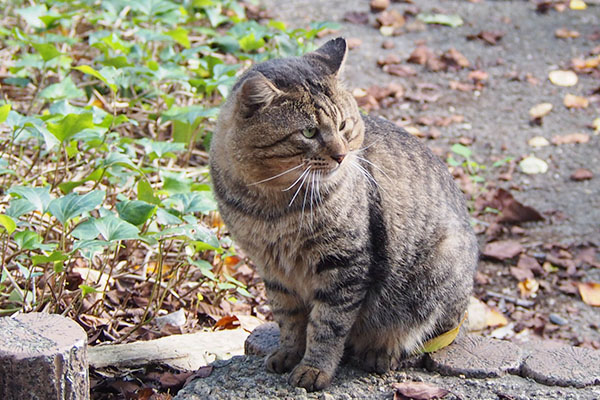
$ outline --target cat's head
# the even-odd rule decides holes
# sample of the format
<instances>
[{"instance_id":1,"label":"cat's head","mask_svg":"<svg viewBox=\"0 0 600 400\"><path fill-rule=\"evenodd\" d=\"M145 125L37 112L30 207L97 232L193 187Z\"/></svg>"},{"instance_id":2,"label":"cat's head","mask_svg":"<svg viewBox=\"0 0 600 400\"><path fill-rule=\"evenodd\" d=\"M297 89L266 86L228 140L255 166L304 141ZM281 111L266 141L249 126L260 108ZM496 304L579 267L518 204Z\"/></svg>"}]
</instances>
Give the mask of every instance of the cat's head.
<instances>
[{"instance_id":1,"label":"cat's head","mask_svg":"<svg viewBox=\"0 0 600 400\"><path fill-rule=\"evenodd\" d=\"M364 125L354 98L350 93L342 88L338 79L347 54L347 44L343 38L336 38L326 43L314 52L298 57L271 60L254 66L239 79L226 103L222 108L211 148L211 157L220 157L221 164L229 164L247 184L278 188L283 188L303 179L310 179L316 174L322 182L326 182L347 167L350 152L359 149L364 139Z\"/></svg>"}]
</instances>

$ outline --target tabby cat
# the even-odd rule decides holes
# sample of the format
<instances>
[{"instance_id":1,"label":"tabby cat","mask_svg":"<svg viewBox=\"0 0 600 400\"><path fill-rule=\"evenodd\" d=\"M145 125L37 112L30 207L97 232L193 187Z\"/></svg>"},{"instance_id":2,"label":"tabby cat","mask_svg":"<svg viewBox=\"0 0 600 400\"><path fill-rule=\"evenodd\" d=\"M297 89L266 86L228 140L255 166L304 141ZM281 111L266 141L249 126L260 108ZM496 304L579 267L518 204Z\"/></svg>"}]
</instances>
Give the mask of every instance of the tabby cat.
<instances>
[{"instance_id":1,"label":"tabby cat","mask_svg":"<svg viewBox=\"0 0 600 400\"><path fill-rule=\"evenodd\" d=\"M210 166L219 210L235 241L255 263L264 282L280 335L280 348L266 358L266 369L278 373L290 371L289 383L313 391L328 386L343 355L349 355L368 370L383 373L419 349L425 341L457 326L465 313L478 256L477 244L470 225L463 197L444 164L419 141L391 122L361 114L352 95L342 87L338 78L347 54L346 40L338 37L305 56L272 60L255 65L242 75L222 108L210 148Z\"/></svg>"}]
</instances>

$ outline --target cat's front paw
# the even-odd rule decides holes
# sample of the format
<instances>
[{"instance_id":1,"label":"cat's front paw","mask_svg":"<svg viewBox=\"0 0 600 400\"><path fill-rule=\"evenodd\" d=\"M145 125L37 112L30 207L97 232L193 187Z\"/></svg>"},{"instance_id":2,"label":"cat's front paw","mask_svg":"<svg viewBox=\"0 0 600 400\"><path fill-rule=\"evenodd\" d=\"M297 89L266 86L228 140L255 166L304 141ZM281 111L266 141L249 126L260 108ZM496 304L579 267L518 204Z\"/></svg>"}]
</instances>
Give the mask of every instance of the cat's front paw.
<instances>
[{"instance_id":1,"label":"cat's front paw","mask_svg":"<svg viewBox=\"0 0 600 400\"><path fill-rule=\"evenodd\" d=\"M304 388L310 392L324 389L325 388L330 385L332 379L332 375L315 367L303 364L299 364L294 368L289 377L288 381L290 385Z\"/></svg>"},{"instance_id":2,"label":"cat's front paw","mask_svg":"<svg viewBox=\"0 0 600 400\"><path fill-rule=\"evenodd\" d=\"M266 367L269 372L279 373L279 374L287 372L291 370L299 363L302 358L302 354L297 351L293 351L279 348L268 356L265 361Z\"/></svg>"}]
</instances>

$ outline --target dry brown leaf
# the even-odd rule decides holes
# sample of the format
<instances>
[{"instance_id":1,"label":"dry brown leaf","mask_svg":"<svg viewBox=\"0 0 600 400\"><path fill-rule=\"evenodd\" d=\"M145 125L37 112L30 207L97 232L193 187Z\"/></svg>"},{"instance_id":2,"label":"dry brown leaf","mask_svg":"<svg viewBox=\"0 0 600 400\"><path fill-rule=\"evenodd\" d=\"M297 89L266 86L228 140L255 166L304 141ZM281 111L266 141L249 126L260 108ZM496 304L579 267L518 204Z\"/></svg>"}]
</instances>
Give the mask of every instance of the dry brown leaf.
<instances>
[{"instance_id":1,"label":"dry brown leaf","mask_svg":"<svg viewBox=\"0 0 600 400\"><path fill-rule=\"evenodd\" d=\"M417 75L415 69L407 65L395 64L388 65L384 65L383 71L391 75L402 77L408 77Z\"/></svg>"},{"instance_id":2,"label":"dry brown leaf","mask_svg":"<svg viewBox=\"0 0 600 400\"><path fill-rule=\"evenodd\" d=\"M423 382L417 382L407 381L409 382L394 383L393 387L395 391L394 399L404 399L423 400L442 399L450 392L448 390Z\"/></svg>"},{"instance_id":3,"label":"dry brown leaf","mask_svg":"<svg viewBox=\"0 0 600 400\"><path fill-rule=\"evenodd\" d=\"M564 98L563 103L567 108L587 108L589 105L589 101L587 98L570 94L566 94Z\"/></svg>"},{"instance_id":4,"label":"dry brown leaf","mask_svg":"<svg viewBox=\"0 0 600 400\"><path fill-rule=\"evenodd\" d=\"M555 85L564 87L568 87L576 85L578 81L578 78L574 71L567 70L554 70L549 73L549 80Z\"/></svg>"},{"instance_id":5,"label":"dry brown leaf","mask_svg":"<svg viewBox=\"0 0 600 400\"><path fill-rule=\"evenodd\" d=\"M427 63L430 58L435 57L433 53L430 49L423 45L419 45L413 51L407 60L407 62L412 63L423 65Z\"/></svg>"},{"instance_id":6,"label":"dry brown leaf","mask_svg":"<svg viewBox=\"0 0 600 400\"><path fill-rule=\"evenodd\" d=\"M497 209L501 212L497 220L498 222L511 223L515 224L525 222L541 221L545 218L536 210L517 201L509 191L508 191L501 188L496 190L492 199L490 202L490 206Z\"/></svg>"},{"instance_id":7,"label":"dry brown leaf","mask_svg":"<svg viewBox=\"0 0 600 400\"><path fill-rule=\"evenodd\" d=\"M371 0L370 5L371 10L374 12L380 12L385 10L390 4L390 0Z\"/></svg>"},{"instance_id":8,"label":"dry brown leaf","mask_svg":"<svg viewBox=\"0 0 600 400\"><path fill-rule=\"evenodd\" d=\"M581 35L578 31L567 29L569 28L563 27L558 29L555 32L555 36L558 38L577 38Z\"/></svg>"},{"instance_id":9,"label":"dry brown leaf","mask_svg":"<svg viewBox=\"0 0 600 400\"><path fill-rule=\"evenodd\" d=\"M581 143L588 143L590 139L590 135L583 133L572 133L565 135L557 135L552 138L551 142L556 145L568 144Z\"/></svg>"},{"instance_id":10,"label":"dry brown leaf","mask_svg":"<svg viewBox=\"0 0 600 400\"><path fill-rule=\"evenodd\" d=\"M403 14L396 10L387 10L389 11L384 11L377 16L377 20L379 27L386 26L386 27L399 28L403 26L406 22Z\"/></svg>"},{"instance_id":11,"label":"dry brown leaf","mask_svg":"<svg viewBox=\"0 0 600 400\"><path fill-rule=\"evenodd\" d=\"M581 296L583 301L587 304L593 306L600 306L600 283L590 282L586 283L579 283L578 286L579 292Z\"/></svg>"},{"instance_id":12,"label":"dry brown leaf","mask_svg":"<svg viewBox=\"0 0 600 400\"><path fill-rule=\"evenodd\" d=\"M442 59L446 62L451 66L454 65L461 68L467 68L470 66L470 62L468 60L464 55L454 48L450 48L448 51L443 54Z\"/></svg>"},{"instance_id":13,"label":"dry brown leaf","mask_svg":"<svg viewBox=\"0 0 600 400\"><path fill-rule=\"evenodd\" d=\"M510 272L512 276L516 278L519 282L523 281L527 279L533 279L534 277L533 272L530 270L525 268L519 267L510 267Z\"/></svg>"},{"instance_id":14,"label":"dry brown leaf","mask_svg":"<svg viewBox=\"0 0 600 400\"><path fill-rule=\"evenodd\" d=\"M534 106L529 110L529 114L531 118L535 119L537 118L541 118L549 114L553 107L554 106L550 103L541 103Z\"/></svg>"},{"instance_id":15,"label":"dry brown leaf","mask_svg":"<svg viewBox=\"0 0 600 400\"><path fill-rule=\"evenodd\" d=\"M480 82L488 80L489 76L490 75L486 72L481 70L474 70L476 71L472 71L468 74L468 78L477 82Z\"/></svg>"},{"instance_id":16,"label":"dry brown leaf","mask_svg":"<svg viewBox=\"0 0 600 400\"><path fill-rule=\"evenodd\" d=\"M351 11L346 13L345 12L344 17L343 16L344 21L356 24L360 24L365 25L369 23L369 14L366 12Z\"/></svg>"},{"instance_id":17,"label":"dry brown leaf","mask_svg":"<svg viewBox=\"0 0 600 400\"><path fill-rule=\"evenodd\" d=\"M573 173L570 177L571 180L576 181L580 181L589 180L593 178L593 173L589 170L584 168L580 168L573 172Z\"/></svg>"},{"instance_id":18,"label":"dry brown leaf","mask_svg":"<svg viewBox=\"0 0 600 400\"><path fill-rule=\"evenodd\" d=\"M355 49L361 46L362 44L362 40L358 38L348 38L347 41L348 49L351 50Z\"/></svg>"},{"instance_id":19,"label":"dry brown leaf","mask_svg":"<svg viewBox=\"0 0 600 400\"><path fill-rule=\"evenodd\" d=\"M523 250L523 246L519 243L513 240L502 240L498 241L492 242L486 244L482 253L482 254L487 257L499 260L504 260L512 258L520 254Z\"/></svg>"},{"instance_id":20,"label":"dry brown leaf","mask_svg":"<svg viewBox=\"0 0 600 400\"><path fill-rule=\"evenodd\" d=\"M475 35L468 35L466 39L471 40L479 39L485 42L486 44L491 45L496 45L497 43L505 34L504 32L496 31L481 31L479 34Z\"/></svg>"},{"instance_id":21,"label":"dry brown leaf","mask_svg":"<svg viewBox=\"0 0 600 400\"><path fill-rule=\"evenodd\" d=\"M240 322L238 318L234 315L226 315L217 321L213 327L214 330L229 329L236 329L240 327Z\"/></svg>"}]
</instances>

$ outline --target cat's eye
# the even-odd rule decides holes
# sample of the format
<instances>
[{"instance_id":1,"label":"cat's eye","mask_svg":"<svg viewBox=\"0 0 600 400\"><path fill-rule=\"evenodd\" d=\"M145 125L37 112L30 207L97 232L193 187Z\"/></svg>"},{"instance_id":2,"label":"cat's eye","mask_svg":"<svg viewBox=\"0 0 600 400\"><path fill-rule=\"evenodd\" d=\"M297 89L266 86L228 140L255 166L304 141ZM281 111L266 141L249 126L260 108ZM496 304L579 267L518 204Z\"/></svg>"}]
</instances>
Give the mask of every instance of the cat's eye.
<instances>
[{"instance_id":1,"label":"cat's eye","mask_svg":"<svg viewBox=\"0 0 600 400\"><path fill-rule=\"evenodd\" d=\"M307 138L312 138L316 135L318 130L316 129L318 128L315 127L311 128L306 128L302 130L302 134Z\"/></svg>"},{"instance_id":2,"label":"cat's eye","mask_svg":"<svg viewBox=\"0 0 600 400\"><path fill-rule=\"evenodd\" d=\"M346 122L345 120L341 122L338 129L340 131L344 130L346 126Z\"/></svg>"}]
</instances>

